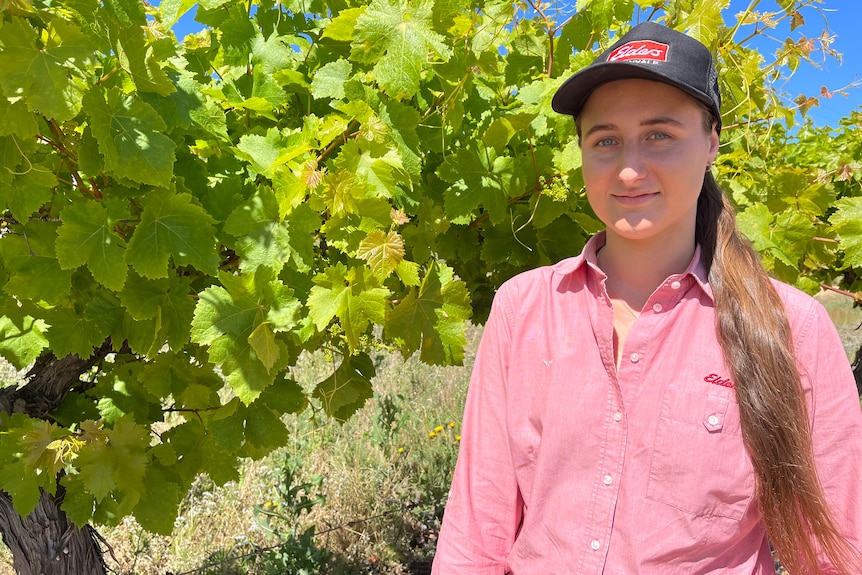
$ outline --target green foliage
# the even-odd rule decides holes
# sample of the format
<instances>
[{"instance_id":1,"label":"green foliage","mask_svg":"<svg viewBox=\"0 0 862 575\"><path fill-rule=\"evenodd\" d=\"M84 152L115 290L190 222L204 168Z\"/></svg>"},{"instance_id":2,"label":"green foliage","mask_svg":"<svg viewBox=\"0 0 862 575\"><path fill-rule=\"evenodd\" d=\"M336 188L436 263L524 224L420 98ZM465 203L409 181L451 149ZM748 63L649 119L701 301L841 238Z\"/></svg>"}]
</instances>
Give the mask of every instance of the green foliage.
<instances>
[{"instance_id":1,"label":"green foliage","mask_svg":"<svg viewBox=\"0 0 862 575\"><path fill-rule=\"evenodd\" d=\"M862 255L862 154L858 113L835 129L813 128L803 115L813 97L794 111L778 93L781 77L812 56L809 45L790 37L771 60L739 40L811 8L808 2L788 2L785 13L728 13L721 3L582 1L571 20L544 2L535 10L503 1L352 0L336 3L198 2L196 16L204 29L178 42L169 29L195 2L166 0L157 8L135 1L3 2L0 23L0 354L21 370L43 354L89 356L107 341L113 351L96 364L47 423L16 414L0 422L0 484L23 514L33 509L39 488L52 490L57 472L64 472L65 510L74 521L114 524L130 514L152 531L170 532L180 501L197 475L207 472L218 485L236 478L239 459L261 457L291 440L281 416L312 408L343 422L374 395L374 351L382 346L440 365L461 363L468 321L483 322L496 286L516 273L575 254L599 225L586 203L572 119L552 113L549 99L564 77L588 63L626 22L652 13L712 45L719 59L725 97L723 146L717 171L741 209L741 222L775 275L812 292L827 283L857 294ZM299 357L317 349L329 355L331 368L312 385L300 386L291 375Z\"/></svg>"}]
</instances>

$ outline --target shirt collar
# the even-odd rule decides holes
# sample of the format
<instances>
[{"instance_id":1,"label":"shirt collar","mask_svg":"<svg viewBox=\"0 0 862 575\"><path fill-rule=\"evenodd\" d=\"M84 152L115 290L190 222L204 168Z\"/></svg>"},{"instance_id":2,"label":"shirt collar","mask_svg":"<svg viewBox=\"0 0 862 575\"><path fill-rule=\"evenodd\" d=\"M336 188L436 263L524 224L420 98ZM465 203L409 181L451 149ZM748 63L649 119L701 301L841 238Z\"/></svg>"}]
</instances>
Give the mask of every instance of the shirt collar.
<instances>
[{"instance_id":1,"label":"shirt collar","mask_svg":"<svg viewBox=\"0 0 862 575\"><path fill-rule=\"evenodd\" d=\"M603 279L607 277L597 264L597 253L606 243L606 231L601 231L590 238L582 251L580 255L562 260L553 266L554 271L562 275L568 275L586 266ZM712 299L713 295L708 279L708 271L702 257L701 245L697 245L691 261L684 272L673 277L678 280L690 277L694 282L698 283L702 290Z\"/></svg>"}]
</instances>

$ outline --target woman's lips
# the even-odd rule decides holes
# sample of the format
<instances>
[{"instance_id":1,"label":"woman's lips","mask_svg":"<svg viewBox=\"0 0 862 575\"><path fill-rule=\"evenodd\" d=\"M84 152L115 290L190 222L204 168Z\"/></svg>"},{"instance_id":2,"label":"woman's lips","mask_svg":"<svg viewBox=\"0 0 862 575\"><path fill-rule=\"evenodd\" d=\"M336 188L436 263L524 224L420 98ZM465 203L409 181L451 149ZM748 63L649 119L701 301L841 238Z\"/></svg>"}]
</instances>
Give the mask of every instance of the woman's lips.
<instances>
[{"instance_id":1,"label":"woman's lips","mask_svg":"<svg viewBox=\"0 0 862 575\"><path fill-rule=\"evenodd\" d=\"M637 192L620 195L615 195L613 196L620 204L628 206L636 206L645 203L649 201L659 194L657 192Z\"/></svg>"}]
</instances>

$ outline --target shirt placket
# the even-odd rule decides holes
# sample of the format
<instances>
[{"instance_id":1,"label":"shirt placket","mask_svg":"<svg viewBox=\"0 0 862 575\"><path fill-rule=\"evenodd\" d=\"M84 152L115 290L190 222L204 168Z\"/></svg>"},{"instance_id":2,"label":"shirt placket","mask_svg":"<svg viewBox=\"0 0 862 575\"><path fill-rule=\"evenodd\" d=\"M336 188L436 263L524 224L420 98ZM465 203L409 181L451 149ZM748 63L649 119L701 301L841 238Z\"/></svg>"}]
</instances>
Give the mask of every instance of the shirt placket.
<instances>
[{"instance_id":1,"label":"shirt placket","mask_svg":"<svg viewBox=\"0 0 862 575\"><path fill-rule=\"evenodd\" d=\"M587 535L583 543L584 547L583 559L578 572L602 574L606 562L616 506L618 499L627 442L627 423L621 399L615 382L610 383L607 406L604 419L605 433L593 489L592 500Z\"/></svg>"},{"instance_id":2,"label":"shirt placket","mask_svg":"<svg viewBox=\"0 0 862 575\"><path fill-rule=\"evenodd\" d=\"M617 376L613 369L607 369L607 398L603 422L603 437L593 487L585 537L581 543L583 551L578 572L602 574L607 557L625 458L628 429L623 400ZM614 366L613 350L612 345L602 345L602 337L613 332L613 311L608 300L608 305L594 309L591 318L606 368Z\"/></svg>"},{"instance_id":3,"label":"shirt placket","mask_svg":"<svg viewBox=\"0 0 862 575\"><path fill-rule=\"evenodd\" d=\"M663 318L661 314L668 312L678 300L684 285L676 278L672 278L650 299L626 340L623 358L618 371L608 374L608 399L604 421L605 431L594 488L588 526L588 534L583 543L585 547L579 572L601 574L607 559L615 512L625 460L628 431L624 397L630 402L642 383L649 360L649 342ZM599 322L597 333L606 326L605 322L612 324L612 306L606 312L593 315ZM605 359L606 363L614 359L610 357Z\"/></svg>"}]
</instances>

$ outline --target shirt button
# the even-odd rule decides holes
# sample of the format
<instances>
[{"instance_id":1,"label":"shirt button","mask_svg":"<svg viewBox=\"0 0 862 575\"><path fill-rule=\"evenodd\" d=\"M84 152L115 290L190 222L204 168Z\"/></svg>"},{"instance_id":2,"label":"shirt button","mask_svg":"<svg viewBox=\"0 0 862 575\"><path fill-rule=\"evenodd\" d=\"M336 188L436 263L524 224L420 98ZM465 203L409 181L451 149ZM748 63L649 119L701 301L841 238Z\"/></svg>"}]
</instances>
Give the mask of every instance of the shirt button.
<instances>
[{"instance_id":1,"label":"shirt button","mask_svg":"<svg viewBox=\"0 0 862 575\"><path fill-rule=\"evenodd\" d=\"M630 360L632 363L636 363L638 362L640 358L638 353L632 353L630 356Z\"/></svg>"},{"instance_id":2,"label":"shirt button","mask_svg":"<svg viewBox=\"0 0 862 575\"><path fill-rule=\"evenodd\" d=\"M621 412L615 412L613 416L614 421L619 422L622 420L622 416L623 417Z\"/></svg>"},{"instance_id":3,"label":"shirt button","mask_svg":"<svg viewBox=\"0 0 862 575\"><path fill-rule=\"evenodd\" d=\"M601 545L599 541L597 540L593 540L590 545L591 549L595 551L599 550Z\"/></svg>"},{"instance_id":4,"label":"shirt button","mask_svg":"<svg viewBox=\"0 0 862 575\"><path fill-rule=\"evenodd\" d=\"M680 289L681 285L681 282L674 280L670 285L671 288L675 290L676 290Z\"/></svg>"},{"instance_id":5,"label":"shirt button","mask_svg":"<svg viewBox=\"0 0 862 575\"><path fill-rule=\"evenodd\" d=\"M662 305L658 303L655 303L652 308L654 312L658 313L662 311Z\"/></svg>"},{"instance_id":6,"label":"shirt button","mask_svg":"<svg viewBox=\"0 0 862 575\"><path fill-rule=\"evenodd\" d=\"M605 475L603 479L604 484L607 485L611 485L612 481L612 477L609 475Z\"/></svg>"},{"instance_id":7,"label":"shirt button","mask_svg":"<svg viewBox=\"0 0 862 575\"><path fill-rule=\"evenodd\" d=\"M717 415L710 415L707 419L709 425L714 426L718 424L719 423L719 419Z\"/></svg>"}]
</instances>

